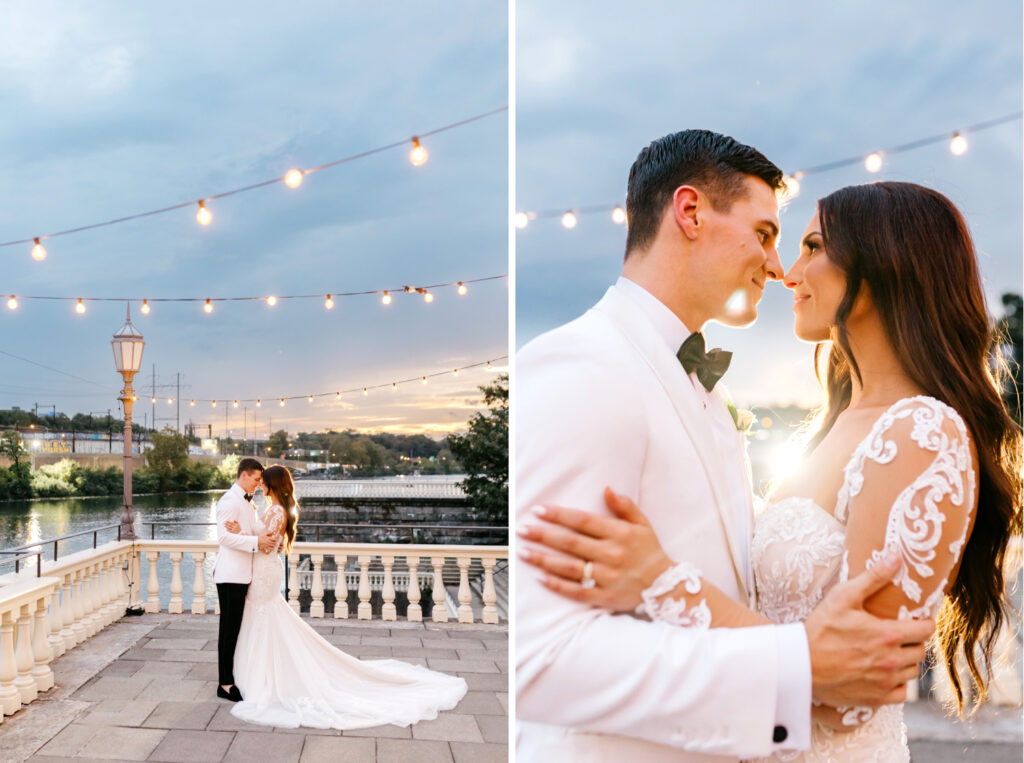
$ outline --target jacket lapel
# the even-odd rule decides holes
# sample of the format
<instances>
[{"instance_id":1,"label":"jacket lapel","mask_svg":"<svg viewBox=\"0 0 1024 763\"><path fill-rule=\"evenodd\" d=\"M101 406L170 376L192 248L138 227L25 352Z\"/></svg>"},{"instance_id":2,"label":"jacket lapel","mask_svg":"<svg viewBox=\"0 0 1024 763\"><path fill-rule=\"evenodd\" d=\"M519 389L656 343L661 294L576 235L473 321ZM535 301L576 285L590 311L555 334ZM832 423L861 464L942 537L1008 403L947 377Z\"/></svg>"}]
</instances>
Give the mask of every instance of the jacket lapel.
<instances>
[{"instance_id":1,"label":"jacket lapel","mask_svg":"<svg viewBox=\"0 0 1024 763\"><path fill-rule=\"evenodd\" d=\"M740 592L748 601L750 596L749 573L742 561L739 533L729 507L728 491L725 484L727 476L705 412L689 378L649 321L621 291L612 286L594 309L606 314L642 356L665 389L685 429L695 444L702 468L711 487Z\"/></svg>"}]
</instances>

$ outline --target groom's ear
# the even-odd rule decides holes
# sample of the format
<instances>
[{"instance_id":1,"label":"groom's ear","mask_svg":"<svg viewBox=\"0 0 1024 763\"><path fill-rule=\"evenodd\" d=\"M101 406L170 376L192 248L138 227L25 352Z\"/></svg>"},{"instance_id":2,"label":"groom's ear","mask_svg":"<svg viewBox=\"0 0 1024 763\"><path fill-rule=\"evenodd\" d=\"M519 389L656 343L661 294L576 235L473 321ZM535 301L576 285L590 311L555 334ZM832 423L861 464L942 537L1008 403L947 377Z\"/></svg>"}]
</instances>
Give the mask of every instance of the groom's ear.
<instances>
[{"instance_id":1,"label":"groom's ear","mask_svg":"<svg viewBox=\"0 0 1024 763\"><path fill-rule=\"evenodd\" d=\"M671 211L676 224L688 240L696 240L700 223L698 216L698 208L701 201L700 193L693 186L683 185L675 189L672 198L672 207Z\"/></svg>"}]
</instances>

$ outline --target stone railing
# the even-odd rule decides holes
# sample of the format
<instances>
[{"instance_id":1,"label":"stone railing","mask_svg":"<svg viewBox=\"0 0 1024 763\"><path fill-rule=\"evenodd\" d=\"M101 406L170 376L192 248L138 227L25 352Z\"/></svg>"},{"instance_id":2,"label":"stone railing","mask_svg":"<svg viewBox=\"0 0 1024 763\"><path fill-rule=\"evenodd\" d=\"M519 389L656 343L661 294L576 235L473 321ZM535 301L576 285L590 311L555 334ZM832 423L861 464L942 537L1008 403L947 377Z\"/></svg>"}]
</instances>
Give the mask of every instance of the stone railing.
<instances>
[{"instance_id":1,"label":"stone railing","mask_svg":"<svg viewBox=\"0 0 1024 763\"><path fill-rule=\"evenodd\" d=\"M443 482L415 481L330 480L329 480L300 480L295 483L299 500L313 498L364 498L461 499L467 497L459 484Z\"/></svg>"},{"instance_id":2,"label":"stone railing","mask_svg":"<svg viewBox=\"0 0 1024 763\"><path fill-rule=\"evenodd\" d=\"M0 575L0 721L54 686L51 662L123 616L127 608L143 605L146 612L162 612L161 594L168 594L166 612L206 614L212 597L214 611L218 610L211 572L218 545L212 541L114 541L41 564L41 577L34 562L17 573ZM422 621L421 589L433 588L431 620L445 623L449 618L443 577L446 570L459 579L455 619L463 624L475 622L468 571L474 562L484 570L482 622L499 623L493 576L495 563L508 558L507 547L312 543L296 543L288 560L291 580L298 581L299 555L308 555L312 565L310 618L325 618L323 559L331 557L344 568L353 559L359 573L333 577L336 601L346 602L350 588L358 594L357 619L372 619L370 599L378 578L383 599L382 620L396 620L395 592L404 592L408 599L407 620ZM157 565L170 567L168 591L163 591ZM289 589L289 605L298 612L299 586ZM191 586L184 586L182 569L185 559L191 566ZM332 612L335 617L348 618L348 604ZM410 576L409 564L418 571Z\"/></svg>"}]
</instances>

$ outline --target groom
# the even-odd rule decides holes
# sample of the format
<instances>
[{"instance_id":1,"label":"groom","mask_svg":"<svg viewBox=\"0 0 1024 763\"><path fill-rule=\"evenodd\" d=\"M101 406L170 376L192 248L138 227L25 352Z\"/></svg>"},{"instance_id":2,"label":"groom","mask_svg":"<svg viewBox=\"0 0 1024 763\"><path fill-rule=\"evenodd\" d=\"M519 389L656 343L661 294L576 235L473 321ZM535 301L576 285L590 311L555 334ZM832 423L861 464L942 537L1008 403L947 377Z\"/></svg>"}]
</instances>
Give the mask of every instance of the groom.
<instances>
[{"instance_id":1,"label":"groom","mask_svg":"<svg viewBox=\"0 0 1024 763\"><path fill-rule=\"evenodd\" d=\"M233 666L235 648L241 624L247 590L252 579L253 557L256 550L269 551L275 545L268 535L257 533L255 510L251 502L255 491L262 483L263 465L254 458L243 458L238 465L236 483L219 499L216 510L217 536L219 546L213 574L220 606L218 649L219 683L217 697L238 702L243 698L234 683ZM229 533L225 527L228 521L238 522L240 533Z\"/></svg>"},{"instance_id":2,"label":"groom","mask_svg":"<svg viewBox=\"0 0 1024 763\"><path fill-rule=\"evenodd\" d=\"M743 439L716 384L723 365L721 355L705 354L700 330L712 319L735 327L753 322L767 279L780 279L778 199L783 173L758 151L717 133L692 129L658 139L641 152L630 171L627 194L628 236L622 277L587 314L530 342L516 357L517 523L531 523L530 508L547 503L606 513L602 492L606 485L638 502L670 558L694 564L707 580L738 601L753 606L750 542L753 520L751 486ZM834 589L804 623L750 628L695 630L592 609L552 593L522 566L516 593L517 715L519 719L518 761L721 761L809 747L811 699L834 706L874 705L902 700L900 686L922 657L933 623L881 620L862 611L863 597L881 585L878 568Z\"/></svg>"}]
</instances>

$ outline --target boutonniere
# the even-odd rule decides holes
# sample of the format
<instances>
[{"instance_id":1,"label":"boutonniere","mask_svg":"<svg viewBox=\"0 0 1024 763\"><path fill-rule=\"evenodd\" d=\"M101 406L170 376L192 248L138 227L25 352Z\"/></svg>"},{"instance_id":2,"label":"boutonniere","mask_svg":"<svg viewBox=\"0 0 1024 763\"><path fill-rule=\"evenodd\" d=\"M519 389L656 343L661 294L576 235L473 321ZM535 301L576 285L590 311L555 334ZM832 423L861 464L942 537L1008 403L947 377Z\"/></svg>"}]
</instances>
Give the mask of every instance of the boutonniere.
<instances>
[{"instance_id":1,"label":"boutonniere","mask_svg":"<svg viewBox=\"0 0 1024 763\"><path fill-rule=\"evenodd\" d=\"M737 430L748 436L751 434L751 430L755 419L753 412L747 409L738 409L731 399L727 399L726 404L735 426Z\"/></svg>"}]
</instances>

